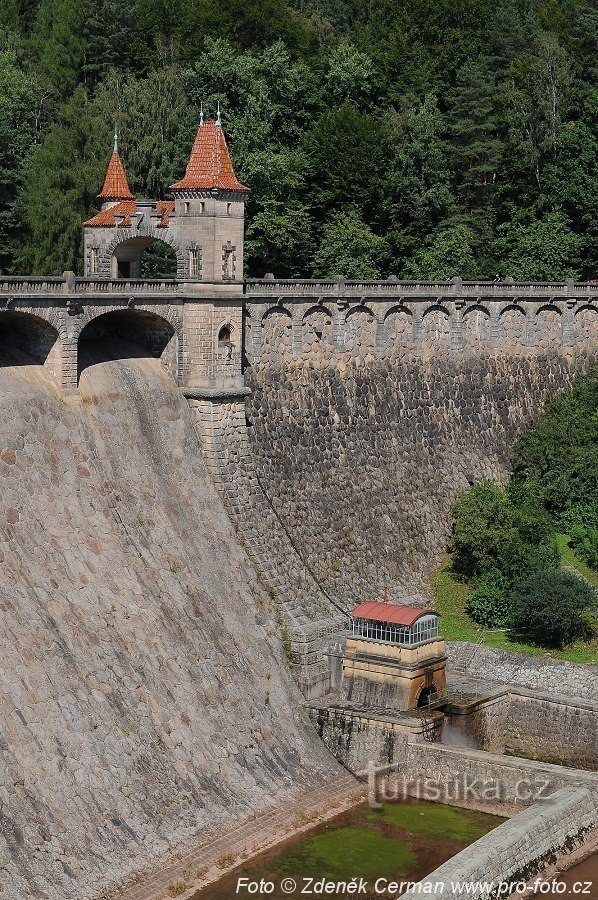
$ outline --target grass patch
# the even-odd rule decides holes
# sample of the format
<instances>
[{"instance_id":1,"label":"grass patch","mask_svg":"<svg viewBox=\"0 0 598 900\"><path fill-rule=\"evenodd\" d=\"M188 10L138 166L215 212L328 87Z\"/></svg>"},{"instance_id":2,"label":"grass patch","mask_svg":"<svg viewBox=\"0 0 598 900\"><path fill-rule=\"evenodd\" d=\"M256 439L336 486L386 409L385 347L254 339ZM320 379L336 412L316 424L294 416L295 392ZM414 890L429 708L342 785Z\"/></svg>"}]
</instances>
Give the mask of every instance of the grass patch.
<instances>
[{"instance_id":1,"label":"grass patch","mask_svg":"<svg viewBox=\"0 0 598 900\"><path fill-rule=\"evenodd\" d=\"M592 569L577 556L574 551L569 545L569 536L564 534L558 534L556 537L561 557L561 567L567 570L575 570L596 588L598 588L598 572Z\"/></svg>"},{"instance_id":2,"label":"grass patch","mask_svg":"<svg viewBox=\"0 0 598 900\"><path fill-rule=\"evenodd\" d=\"M405 844L394 839L385 837L372 828L341 827L329 830L302 840L290 850L279 857L271 867L280 875L298 874L334 880L346 878L348 872L353 877L369 878L406 873L414 861L413 854Z\"/></svg>"},{"instance_id":3,"label":"grass patch","mask_svg":"<svg viewBox=\"0 0 598 900\"><path fill-rule=\"evenodd\" d=\"M385 804L381 810L373 811L368 814L368 820L387 823L412 832L426 833L441 840L451 840L470 843L478 839L503 822L503 818L491 816L482 812L457 808L437 803L425 804L421 802L416 805L396 803Z\"/></svg>"},{"instance_id":4,"label":"grass patch","mask_svg":"<svg viewBox=\"0 0 598 900\"><path fill-rule=\"evenodd\" d=\"M438 611L442 613L441 630L443 635L447 640L462 641L475 641L479 633L479 627L466 613L467 598L472 588L460 579L452 570L450 559L448 559L432 581ZM510 636L508 631L489 630L485 633L483 643L487 646L517 652L522 652L537 656L541 655L570 662L598 664L598 639L578 640L562 650L548 649L518 640ZM564 564L569 563L587 578L586 571L596 579L596 574L581 562L567 545L567 536L561 536L561 558Z\"/></svg>"}]
</instances>

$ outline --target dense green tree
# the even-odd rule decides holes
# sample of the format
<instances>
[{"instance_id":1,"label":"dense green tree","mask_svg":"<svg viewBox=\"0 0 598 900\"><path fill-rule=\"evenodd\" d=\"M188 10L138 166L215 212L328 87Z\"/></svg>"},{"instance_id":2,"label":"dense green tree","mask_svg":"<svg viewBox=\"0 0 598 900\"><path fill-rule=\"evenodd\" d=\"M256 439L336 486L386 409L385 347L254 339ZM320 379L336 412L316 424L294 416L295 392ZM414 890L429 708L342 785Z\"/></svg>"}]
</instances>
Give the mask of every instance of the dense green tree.
<instances>
[{"instance_id":1,"label":"dense green tree","mask_svg":"<svg viewBox=\"0 0 598 900\"><path fill-rule=\"evenodd\" d=\"M33 43L39 59L38 66L40 77L50 86L57 96L65 98L72 94L79 84L84 60L85 46L83 38L83 28L85 20L85 0L40 0L36 15L33 32Z\"/></svg>"},{"instance_id":2,"label":"dense green tree","mask_svg":"<svg viewBox=\"0 0 598 900\"><path fill-rule=\"evenodd\" d=\"M384 194L389 142L389 131L370 115L359 110L346 101L337 109L331 109L325 112L306 136L303 147L308 158L310 182L308 189L308 199L324 218L331 210L344 208L349 202L370 220L375 219Z\"/></svg>"},{"instance_id":3,"label":"dense green tree","mask_svg":"<svg viewBox=\"0 0 598 900\"><path fill-rule=\"evenodd\" d=\"M496 85L492 67L493 61L489 58L480 56L466 61L457 73L456 84L451 97L449 113L449 150L457 177L457 188L465 211L469 212L490 201L502 159L503 143L500 137L496 105Z\"/></svg>"},{"instance_id":4,"label":"dense green tree","mask_svg":"<svg viewBox=\"0 0 598 900\"><path fill-rule=\"evenodd\" d=\"M116 0L85 0L84 21L82 35L84 46L83 74L86 82L94 85L107 76L112 68L117 67L127 69L130 63L131 47L134 31L134 5Z\"/></svg>"},{"instance_id":5,"label":"dense green tree","mask_svg":"<svg viewBox=\"0 0 598 900\"><path fill-rule=\"evenodd\" d=\"M588 629L587 618L583 615L588 611L595 611L598 604L598 595L591 585L575 575L565 572L537 572L522 581L509 597L509 621L513 628L531 638L542 646L561 648L575 639L587 635Z\"/></svg>"},{"instance_id":6,"label":"dense green tree","mask_svg":"<svg viewBox=\"0 0 598 900\"><path fill-rule=\"evenodd\" d=\"M568 226L579 236L578 253L581 249L581 261L578 266L583 277L594 278L598 272L598 193L596 189L596 174L598 170L598 91L594 91L586 100L583 118L578 122L570 121L558 134L555 147L556 153L543 168L542 183L547 205L554 209L560 209L568 218ZM569 259L575 260L575 251Z\"/></svg>"},{"instance_id":7,"label":"dense green tree","mask_svg":"<svg viewBox=\"0 0 598 900\"><path fill-rule=\"evenodd\" d=\"M420 103L414 105L402 116L391 122L392 157L385 200L390 224L390 239L394 246L399 267L403 268L402 256L410 255L421 247L422 242L443 222L455 214L456 207L451 187L451 174L447 162L447 150L444 134L446 127L445 119L438 107L436 98L429 95Z\"/></svg>"},{"instance_id":8,"label":"dense green tree","mask_svg":"<svg viewBox=\"0 0 598 900\"><path fill-rule=\"evenodd\" d=\"M332 214L330 219L323 227L312 262L313 276L321 278L376 279L381 277L380 260L384 252L384 242L382 238L374 234L370 228L361 220L354 209Z\"/></svg>"},{"instance_id":9,"label":"dense green tree","mask_svg":"<svg viewBox=\"0 0 598 900\"><path fill-rule=\"evenodd\" d=\"M495 244L495 254L501 261L505 274L522 281L560 281L570 278L578 279L581 268L581 254L584 240L572 231L567 217L561 212L551 212L539 219L531 220L527 214L498 227L498 238Z\"/></svg>"},{"instance_id":10,"label":"dense green tree","mask_svg":"<svg viewBox=\"0 0 598 900\"><path fill-rule=\"evenodd\" d=\"M473 230L466 224L456 223L441 228L434 234L429 244L416 251L405 267L405 273L408 278L428 280L432 279L445 280L455 276L460 276L466 279L475 279L479 274L478 265L475 258L474 247L476 240Z\"/></svg>"},{"instance_id":11,"label":"dense green tree","mask_svg":"<svg viewBox=\"0 0 598 900\"><path fill-rule=\"evenodd\" d=\"M25 161L36 139L36 127L41 91L35 79L24 71L18 64L14 52L0 52L0 272L10 271L15 250L21 237L19 205L21 192L26 179Z\"/></svg>"},{"instance_id":12,"label":"dense green tree","mask_svg":"<svg viewBox=\"0 0 598 900\"><path fill-rule=\"evenodd\" d=\"M576 379L571 389L546 405L541 420L535 427L524 432L516 442L513 454L513 477L509 492L516 503L531 502L545 509L557 527L563 522L570 524L575 520L590 527L598 528L598 456L595 449L598 443L598 377L594 375ZM589 509L582 515L582 509L589 505L594 509L593 517Z\"/></svg>"},{"instance_id":13,"label":"dense green tree","mask_svg":"<svg viewBox=\"0 0 598 900\"><path fill-rule=\"evenodd\" d=\"M359 103L368 99L372 92L372 84L374 73L374 66L370 57L349 44L342 44L331 54L326 81L326 99L333 103L341 103L348 101Z\"/></svg>"},{"instance_id":14,"label":"dense green tree","mask_svg":"<svg viewBox=\"0 0 598 900\"><path fill-rule=\"evenodd\" d=\"M454 556L453 563L455 571L467 577L477 577L498 570L511 585L531 571L558 568L559 556L554 540L551 522L541 509L530 504L516 505L505 490L491 481L479 481L459 499L453 510L455 520L449 547Z\"/></svg>"}]
</instances>

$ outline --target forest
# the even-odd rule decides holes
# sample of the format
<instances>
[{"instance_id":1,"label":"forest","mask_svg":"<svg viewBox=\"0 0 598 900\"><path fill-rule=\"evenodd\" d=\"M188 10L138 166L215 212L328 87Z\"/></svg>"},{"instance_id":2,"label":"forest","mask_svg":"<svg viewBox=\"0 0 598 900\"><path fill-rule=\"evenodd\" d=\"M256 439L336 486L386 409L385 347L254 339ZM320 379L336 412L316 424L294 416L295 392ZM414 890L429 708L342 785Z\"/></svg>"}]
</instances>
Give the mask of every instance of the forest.
<instances>
[{"instance_id":1,"label":"forest","mask_svg":"<svg viewBox=\"0 0 598 900\"><path fill-rule=\"evenodd\" d=\"M82 222L95 210L116 127L131 186L137 197L162 197L184 170L202 107L213 118L218 101L238 177L252 188L246 211L245 276L380 278L427 279L512 277L521 281L598 278L598 6L589 0L234 0L0 0L0 274L59 274L68 269L81 272Z\"/></svg>"}]
</instances>

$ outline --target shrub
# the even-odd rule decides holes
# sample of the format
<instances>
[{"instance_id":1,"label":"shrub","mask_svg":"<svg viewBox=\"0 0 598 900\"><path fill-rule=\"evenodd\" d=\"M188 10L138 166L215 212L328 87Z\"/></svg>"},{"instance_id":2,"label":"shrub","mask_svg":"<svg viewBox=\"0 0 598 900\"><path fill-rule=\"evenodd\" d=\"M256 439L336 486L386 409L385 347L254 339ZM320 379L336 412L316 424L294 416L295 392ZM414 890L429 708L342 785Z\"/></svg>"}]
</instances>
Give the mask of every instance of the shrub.
<instances>
[{"instance_id":1,"label":"shrub","mask_svg":"<svg viewBox=\"0 0 598 900\"><path fill-rule=\"evenodd\" d=\"M558 550L554 541L550 520L543 511L526 504L520 507L513 503L505 490L492 481L484 480L478 482L459 498L453 509L455 519L449 550L454 553L453 569L466 577L480 576L496 568L512 582L524 573L541 568L558 568Z\"/></svg>"},{"instance_id":2,"label":"shrub","mask_svg":"<svg viewBox=\"0 0 598 900\"><path fill-rule=\"evenodd\" d=\"M509 602L509 621L513 628L528 635L541 646L560 648L577 638L589 634L588 616L598 605L598 595L591 585L574 575L564 572L537 572L519 583L510 595Z\"/></svg>"},{"instance_id":3,"label":"shrub","mask_svg":"<svg viewBox=\"0 0 598 900\"><path fill-rule=\"evenodd\" d=\"M470 595L467 602L467 612L476 623L489 627L498 627L506 625L508 620L508 603L507 596L509 589L509 583L499 570L492 570L479 579L474 590Z\"/></svg>"},{"instance_id":4,"label":"shrub","mask_svg":"<svg viewBox=\"0 0 598 900\"><path fill-rule=\"evenodd\" d=\"M569 529L570 546L574 549L575 553L593 569L598 569L598 529L593 529L587 528L582 525L577 525Z\"/></svg>"}]
</instances>

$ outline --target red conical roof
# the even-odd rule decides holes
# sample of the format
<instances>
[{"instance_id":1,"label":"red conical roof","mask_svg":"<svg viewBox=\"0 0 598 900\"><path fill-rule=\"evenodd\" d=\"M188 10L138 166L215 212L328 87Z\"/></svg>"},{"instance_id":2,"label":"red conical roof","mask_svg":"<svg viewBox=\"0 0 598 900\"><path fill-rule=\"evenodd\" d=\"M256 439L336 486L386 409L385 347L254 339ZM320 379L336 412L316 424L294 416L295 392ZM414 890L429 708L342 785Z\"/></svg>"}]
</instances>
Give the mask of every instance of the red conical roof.
<instances>
[{"instance_id":1,"label":"red conical roof","mask_svg":"<svg viewBox=\"0 0 598 900\"><path fill-rule=\"evenodd\" d=\"M102 189L98 196L100 199L108 201L116 201L133 200L134 196L131 191L128 182L125 170L117 149L115 148L108 165L106 175Z\"/></svg>"},{"instance_id":2,"label":"red conical roof","mask_svg":"<svg viewBox=\"0 0 598 900\"><path fill-rule=\"evenodd\" d=\"M246 192L250 189L238 181L234 171L222 128L216 121L208 120L201 124L197 133L183 180L171 185L171 189L175 191L220 189Z\"/></svg>"}]
</instances>

